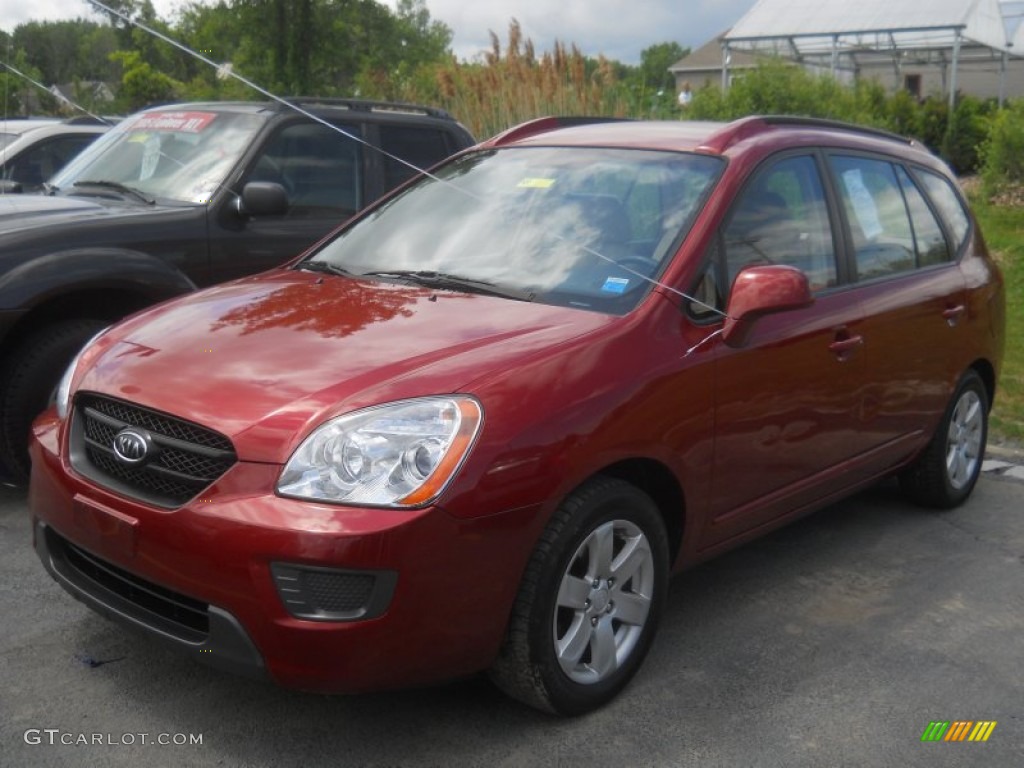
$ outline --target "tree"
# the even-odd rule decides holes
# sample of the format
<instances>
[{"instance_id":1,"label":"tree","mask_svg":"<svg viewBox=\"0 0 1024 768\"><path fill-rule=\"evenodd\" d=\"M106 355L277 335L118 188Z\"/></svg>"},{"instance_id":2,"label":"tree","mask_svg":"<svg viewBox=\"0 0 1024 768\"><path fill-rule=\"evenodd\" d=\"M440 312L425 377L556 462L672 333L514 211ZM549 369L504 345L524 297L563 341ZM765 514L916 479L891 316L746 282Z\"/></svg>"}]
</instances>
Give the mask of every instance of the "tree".
<instances>
[{"instance_id":1,"label":"tree","mask_svg":"<svg viewBox=\"0 0 1024 768\"><path fill-rule=\"evenodd\" d=\"M114 33L110 28L80 19L73 21L45 22L28 22L15 29L12 39L15 48L25 52L28 62L39 70L45 83L50 84L71 82L76 76L83 79L104 79L112 74L113 69L103 55L114 48ZM99 59L93 58L99 51L103 51ZM85 40L90 44L83 47Z\"/></svg>"},{"instance_id":2,"label":"tree","mask_svg":"<svg viewBox=\"0 0 1024 768\"><path fill-rule=\"evenodd\" d=\"M111 13L95 6L89 6L93 11L101 16L105 17L116 32L119 46L123 48L130 48L135 41L133 37L134 26L124 18L141 20L157 18L150 0L105 0L104 4L111 9Z\"/></svg>"},{"instance_id":3,"label":"tree","mask_svg":"<svg viewBox=\"0 0 1024 768\"><path fill-rule=\"evenodd\" d=\"M647 47L641 53L640 73L647 86L653 90L660 90L675 91L675 78L668 68L689 54L689 49L685 48L674 42L664 42Z\"/></svg>"},{"instance_id":4,"label":"tree","mask_svg":"<svg viewBox=\"0 0 1024 768\"><path fill-rule=\"evenodd\" d=\"M622 70L619 75L627 90L632 107L630 111L639 116L656 117L664 117L677 112L677 97L674 77L668 68L688 54L689 50L673 42L663 42L644 49L641 53L641 63L638 67L632 66L616 65Z\"/></svg>"},{"instance_id":5,"label":"tree","mask_svg":"<svg viewBox=\"0 0 1024 768\"><path fill-rule=\"evenodd\" d=\"M222 0L216 5L191 4L182 12L178 30L188 43L216 61L231 61L238 73L276 93L329 96L350 95L361 86L378 96L398 89L426 63L434 63L448 56L452 30L431 18L423 0L400 0L397 12L377 0ZM223 92L210 71L197 71L189 80L204 91Z\"/></svg>"},{"instance_id":6,"label":"tree","mask_svg":"<svg viewBox=\"0 0 1024 768\"><path fill-rule=\"evenodd\" d=\"M442 22L431 19L425 0L399 0L397 8L397 24L399 50L397 58L410 69L426 63L442 61L448 54L453 36L452 29Z\"/></svg>"},{"instance_id":7,"label":"tree","mask_svg":"<svg viewBox=\"0 0 1024 768\"><path fill-rule=\"evenodd\" d=\"M42 82L43 74L28 61L25 52L5 43L3 60L23 75L16 74L5 67L0 67L0 109L5 116L55 113L58 106L57 99L30 81Z\"/></svg>"},{"instance_id":8,"label":"tree","mask_svg":"<svg viewBox=\"0 0 1024 768\"><path fill-rule=\"evenodd\" d=\"M150 103L173 100L182 89L181 84L164 73L154 70L149 63L145 62L138 51L116 51L110 55L112 60L120 63L123 69L121 85L117 101L128 111L135 111Z\"/></svg>"}]
</instances>

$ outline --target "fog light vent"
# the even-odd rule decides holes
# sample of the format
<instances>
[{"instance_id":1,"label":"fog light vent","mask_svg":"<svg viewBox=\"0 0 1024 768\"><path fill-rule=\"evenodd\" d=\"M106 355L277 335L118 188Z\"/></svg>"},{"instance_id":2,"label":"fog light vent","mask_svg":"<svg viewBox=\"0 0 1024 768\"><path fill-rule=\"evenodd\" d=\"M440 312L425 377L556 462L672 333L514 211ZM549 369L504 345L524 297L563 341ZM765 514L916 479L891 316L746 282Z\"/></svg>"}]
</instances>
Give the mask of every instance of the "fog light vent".
<instances>
[{"instance_id":1,"label":"fog light vent","mask_svg":"<svg viewBox=\"0 0 1024 768\"><path fill-rule=\"evenodd\" d=\"M298 618L329 621L347 621L372 618L383 613L390 603L397 579L397 573L392 571L356 571L280 563L271 563L271 571L279 596L290 614Z\"/></svg>"}]
</instances>

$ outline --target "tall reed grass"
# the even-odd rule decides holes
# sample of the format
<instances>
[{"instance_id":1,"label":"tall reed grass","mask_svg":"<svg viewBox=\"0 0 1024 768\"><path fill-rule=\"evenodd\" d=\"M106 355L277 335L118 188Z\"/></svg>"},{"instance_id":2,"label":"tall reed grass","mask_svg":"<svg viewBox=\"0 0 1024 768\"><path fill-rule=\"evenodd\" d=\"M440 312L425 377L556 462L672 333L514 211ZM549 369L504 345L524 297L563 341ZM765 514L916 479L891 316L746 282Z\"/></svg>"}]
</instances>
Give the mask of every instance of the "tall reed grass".
<instances>
[{"instance_id":1,"label":"tall reed grass","mask_svg":"<svg viewBox=\"0 0 1024 768\"><path fill-rule=\"evenodd\" d=\"M491 49L475 62L461 62L454 58L434 68L432 80L419 77L408 82L400 95L403 99L440 105L458 118L478 138L486 138L524 121L546 115L573 116L583 115L621 117L627 116L629 107L622 85L617 80L612 63L604 58L587 59L575 44L567 45L556 40L553 51L538 54L531 40L523 37L519 22L512 20L504 50L496 33L491 32Z\"/></svg>"}]
</instances>

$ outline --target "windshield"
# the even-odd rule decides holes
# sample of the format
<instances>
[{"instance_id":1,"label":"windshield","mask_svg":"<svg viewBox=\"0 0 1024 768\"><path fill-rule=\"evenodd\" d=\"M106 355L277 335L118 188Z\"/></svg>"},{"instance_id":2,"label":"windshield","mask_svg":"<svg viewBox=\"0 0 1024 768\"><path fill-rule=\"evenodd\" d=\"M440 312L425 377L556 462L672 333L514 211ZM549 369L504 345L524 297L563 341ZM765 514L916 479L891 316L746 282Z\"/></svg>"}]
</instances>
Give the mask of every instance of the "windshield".
<instances>
[{"instance_id":1,"label":"windshield","mask_svg":"<svg viewBox=\"0 0 1024 768\"><path fill-rule=\"evenodd\" d=\"M543 147L494 150L464 156L436 171L438 180L427 177L347 229L311 258L356 275L377 275L380 279L450 276L529 296L532 300L618 314L634 307L664 268L687 231L724 163L718 158L692 154L626 149Z\"/></svg>"},{"instance_id":2,"label":"windshield","mask_svg":"<svg viewBox=\"0 0 1024 768\"><path fill-rule=\"evenodd\" d=\"M125 120L89 147L50 182L63 192L80 192L91 182L122 185L148 196L194 203L207 203L237 163L239 156L251 145L253 137L263 124L263 118L252 114L195 110L144 112Z\"/></svg>"}]
</instances>

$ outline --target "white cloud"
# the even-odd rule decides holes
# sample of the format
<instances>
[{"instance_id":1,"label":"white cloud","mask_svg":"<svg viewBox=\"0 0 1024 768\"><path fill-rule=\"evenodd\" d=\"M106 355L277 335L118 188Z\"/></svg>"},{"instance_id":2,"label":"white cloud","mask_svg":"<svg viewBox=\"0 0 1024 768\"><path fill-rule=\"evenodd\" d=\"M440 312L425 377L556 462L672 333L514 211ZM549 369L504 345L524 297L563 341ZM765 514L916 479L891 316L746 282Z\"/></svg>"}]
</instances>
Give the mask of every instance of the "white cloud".
<instances>
[{"instance_id":1,"label":"white cloud","mask_svg":"<svg viewBox=\"0 0 1024 768\"><path fill-rule=\"evenodd\" d=\"M525 36L531 38L538 50L551 50L555 40L578 45L585 54L595 56L599 54L628 63L638 63L641 51L651 45L663 42L676 42L685 47L697 47L734 23L754 4L755 0L581 0L565 0L555 5L546 0L494 0L488 3L467 4L462 0L427 0L432 17L447 23L455 32L454 46L458 55L466 57L489 47L489 31L495 32L503 43L507 40L508 24L513 17L518 20Z\"/></svg>"},{"instance_id":2,"label":"white cloud","mask_svg":"<svg viewBox=\"0 0 1024 768\"><path fill-rule=\"evenodd\" d=\"M11 33L18 25L35 21L66 21L81 19L98 22L104 18L88 0L32 0L28 3L24 0L0 0L0 29ZM168 17L183 3L179 0L153 0L153 4L159 16Z\"/></svg>"}]
</instances>

